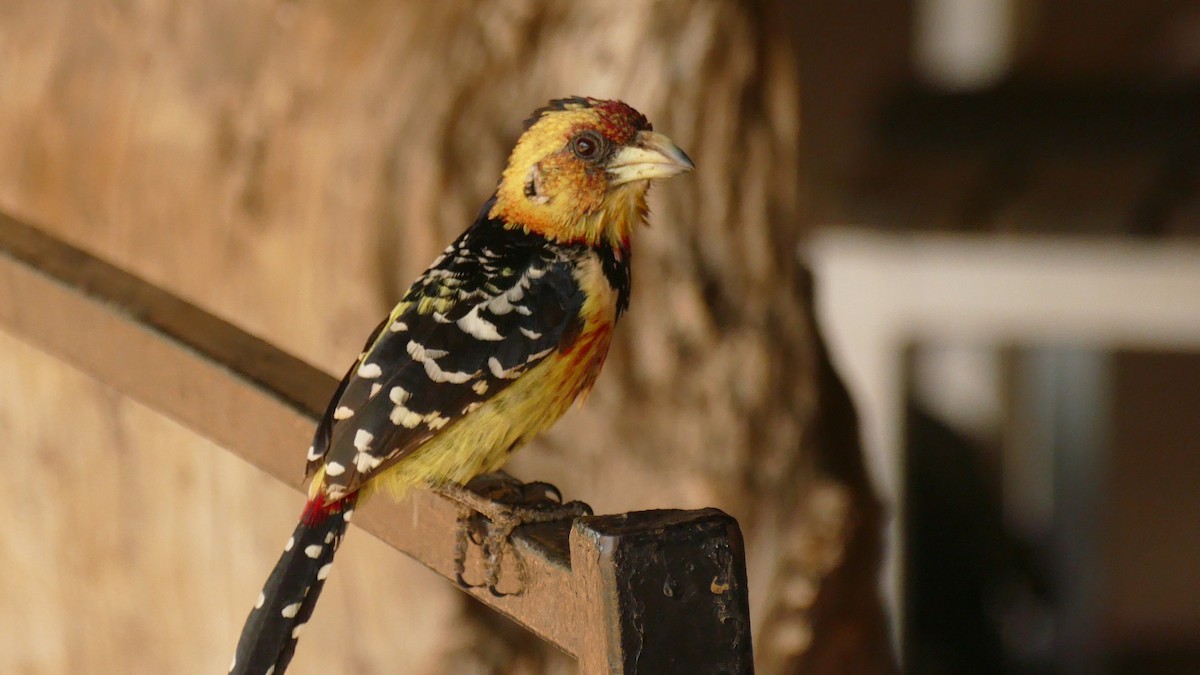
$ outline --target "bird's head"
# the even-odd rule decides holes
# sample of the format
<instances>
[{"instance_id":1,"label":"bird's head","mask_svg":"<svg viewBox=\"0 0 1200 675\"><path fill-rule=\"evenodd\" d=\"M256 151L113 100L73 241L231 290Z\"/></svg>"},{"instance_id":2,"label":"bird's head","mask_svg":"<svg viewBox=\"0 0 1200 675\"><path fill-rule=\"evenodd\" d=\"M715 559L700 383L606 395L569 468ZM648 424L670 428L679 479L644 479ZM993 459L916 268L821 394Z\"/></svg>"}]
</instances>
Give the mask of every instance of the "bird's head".
<instances>
[{"instance_id":1,"label":"bird's head","mask_svg":"<svg viewBox=\"0 0 1200 675\"><path fill-rule=\"evenodd\" d=\"M688 156L664 135L654 132L644 115L622 102L575 97L553 101L533 114L511 154L497 191L497 199L489 215L562 243L608 244L625 247L634 226L645 221L646 212L645 195L652 180L670 177L695 168Z\"/></svg>"}]
</instances>

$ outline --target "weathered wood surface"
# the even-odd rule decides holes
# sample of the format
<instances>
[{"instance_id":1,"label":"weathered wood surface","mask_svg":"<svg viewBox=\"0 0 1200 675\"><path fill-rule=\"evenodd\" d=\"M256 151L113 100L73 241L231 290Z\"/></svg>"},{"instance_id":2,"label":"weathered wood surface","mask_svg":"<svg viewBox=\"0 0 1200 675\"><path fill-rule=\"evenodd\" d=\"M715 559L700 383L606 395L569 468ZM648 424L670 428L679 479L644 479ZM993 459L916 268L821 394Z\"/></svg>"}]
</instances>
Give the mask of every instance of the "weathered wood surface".
<instances>
[{"instance_id":1,"label":"weathered wood surface","mask_svg":"<svg viewBox=\"0 0 1200 675\"><path fill-rule=\"evenodd\" d=\"M852 414L820 347L811 318L806 275L793 254L801 234L798 95L789 47L771 10L739 2L627 3L616 12L608 2L283 3L249 2L106 4L26 1L0 6L0 206L52 228L56 234L223 316L329 372L338 372L397 294L465 223L490 191L523 116L546 99L570 93L623 98L643 111L697 160L696 174L655 190L653 226L638 236L633 304L594 396L513 463L516 474L550 480L603 511L716 505L737 516L745 530L759 672L826 672L823 663L868 673L886 654L875 590L878 509L864 488ZM216 672L227 664L240 622L301 505L290 489L8 335L0 337L0 442L7 465L0 482L14 515L0 540L6 619L0 629L0 672ZM368 536L350 536L291 672L569 673L571 662L465 604L462 595Z\"/></svg>"}]
</instances>

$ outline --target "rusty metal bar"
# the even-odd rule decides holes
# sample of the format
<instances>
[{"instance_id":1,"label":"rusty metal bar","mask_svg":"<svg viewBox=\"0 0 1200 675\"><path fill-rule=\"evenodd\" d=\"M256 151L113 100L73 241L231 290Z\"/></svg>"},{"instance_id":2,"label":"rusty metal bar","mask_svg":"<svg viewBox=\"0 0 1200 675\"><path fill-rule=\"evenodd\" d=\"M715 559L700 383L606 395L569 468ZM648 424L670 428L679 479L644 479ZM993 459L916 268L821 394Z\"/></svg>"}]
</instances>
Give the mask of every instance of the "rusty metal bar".
<instances>
[{"instance_id":1,"label":"rusty metal bar","mask_svg":"<svg viewBox=\"0 0 1200 675\"><path fill-rule=\"evenodd\" d=\"M0 327L217 443L280 480L299 488L304 456L315 422L336 385L334 378L178 298L7 215L0 213ZM581 518L575 522L521 527L513 537L520 568L509 555L501 585L514 578L522 585L521 593L497 598L484 589L467 590L477 599L579 659L582 673L751 673L752 667L744 553L736 520L714 508L695 511L657 511ZM428 491L417 491L400 503L378 498L362 509L354 523L448 579L454 579L453 556L457 505ZM481 579L483 562L473 554L467 573Z\"/></svg>"}]
</instances>

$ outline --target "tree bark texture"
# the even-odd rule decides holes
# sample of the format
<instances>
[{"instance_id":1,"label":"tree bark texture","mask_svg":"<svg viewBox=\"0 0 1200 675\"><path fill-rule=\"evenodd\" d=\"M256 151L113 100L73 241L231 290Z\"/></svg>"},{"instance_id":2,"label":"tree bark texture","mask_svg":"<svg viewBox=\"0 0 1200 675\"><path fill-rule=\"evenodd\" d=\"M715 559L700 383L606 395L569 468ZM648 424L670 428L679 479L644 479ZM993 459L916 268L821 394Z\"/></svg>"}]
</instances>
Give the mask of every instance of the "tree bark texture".
<instances>
[{"instance_id":1,"label":"tree bark texture","mask_svg":"<svg viewBox=\"0 0 1200 675\"><path fill-rule=\"evenodd\" d=\"M334 373L341 373L367 333L415 276L470 220L492 189L524 116L550 98L574 94L623 99L638 108L693 156L697 172L652 190L652 226L635 237L633 302L594 394L509 466L518 476L548 480L605 513L659 507L719 506L739 518L746 534L758 672L882 672L890 668L883 619L876 592L880 513L863 473L852 406L829 364L813 321L809 278L794 254L802 235L799 92L789 39L773 8L730 0L679 2L503 0L491 2L75 2L8 0L0 15L0 205ZM240 624L302 505L298 496L237 460L11 337L0 337L0 441L7 466L0 478L13 517L0 538L0 590L8 610L0 621L0 672L219 672L231 655ZM291 672L528 673L572 671L568 662L361 532L348 538L314 621L307 628ZM305 448L295 449L298 479Z\"/></svg>"}]
</instances>

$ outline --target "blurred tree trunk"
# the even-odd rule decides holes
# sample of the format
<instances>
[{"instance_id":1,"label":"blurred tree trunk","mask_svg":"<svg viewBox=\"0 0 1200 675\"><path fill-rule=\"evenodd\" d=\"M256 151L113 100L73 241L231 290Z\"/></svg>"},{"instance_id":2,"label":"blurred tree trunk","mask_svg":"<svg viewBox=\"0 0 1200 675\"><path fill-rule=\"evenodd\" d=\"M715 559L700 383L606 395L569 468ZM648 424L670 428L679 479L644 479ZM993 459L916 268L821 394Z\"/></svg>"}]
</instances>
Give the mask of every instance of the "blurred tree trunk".
<instances>
[{"instance_id":1,"label":"blurred tree trunk","mask_svg":"<svg viewBox=\"0 0 1200 675\"><path fill-rule=\"evenodd\" d=\"M785 9L731 0L689 3L519 0L426 3L168 2L97 4L25 0L0 7L6 78L0 78L0 204L338 374L365 334L417 273L474 214L493 186L523 117L549 98L573 94L626 99L689 152L699 169L653 191L652 226L637 237L633 303L596 392L510 467L519 476L549 480L603 511L715 505L739 517L746 534L759 673L890 671L884 620L876 594L881 515L863 471L853 408L829 363L813 320L809 278L795 256L802 234L799 95ZM46 597L9 587L23 577L8 573L0 592L19 601L0 623L0 671L213 672L229 658L242 619L301 501L256 472L3 335L4 381L21 384L0 392L0 442L13 459L0 483L14 502L38 504L37 517L0 536L4 560L62 590ZM570 672L570 662L489 614L367 536L350 537L316 618L308 628L291 672L536 672Z\"/></svg>"}]
</instances>

